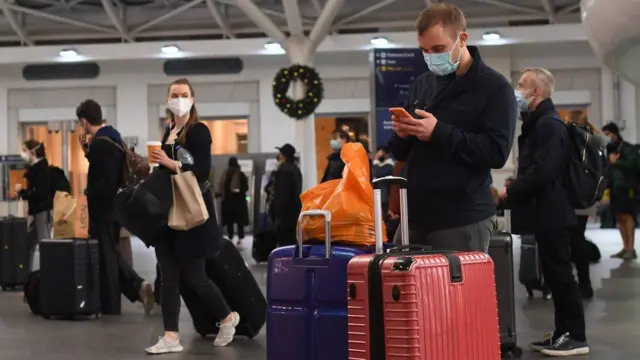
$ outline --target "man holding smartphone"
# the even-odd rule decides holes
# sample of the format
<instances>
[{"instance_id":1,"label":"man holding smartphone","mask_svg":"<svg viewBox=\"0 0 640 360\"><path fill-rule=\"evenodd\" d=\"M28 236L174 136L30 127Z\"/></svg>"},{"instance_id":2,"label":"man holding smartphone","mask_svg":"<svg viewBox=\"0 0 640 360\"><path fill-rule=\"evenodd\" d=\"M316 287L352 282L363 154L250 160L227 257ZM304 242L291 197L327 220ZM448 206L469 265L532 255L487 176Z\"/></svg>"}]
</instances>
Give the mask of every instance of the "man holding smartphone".
<instances>
[{"instance_id":1,"label":"man holding smartphone","mask_svg":"<svg viewBox=\"0 0 640 360\"><path fill-rule=\"evenodd\" d=\"M491 169L503 168L509 156L513 140L517 115L517 108L514 92L508 80L483 62L476 47L467 46L466 20L460 8L450 4L438 3L430 6L421 13L416 24L419 43L430 71L415 79L405 106L409 116L400 114L392 117L395 132L389 144L394 156L401 161L406 161L409 184L409 212L410 242L427 245L437 249L476 250L487 252L491 233L495 228L496 206L491 193Z\"/></svg>"}]
</instances>

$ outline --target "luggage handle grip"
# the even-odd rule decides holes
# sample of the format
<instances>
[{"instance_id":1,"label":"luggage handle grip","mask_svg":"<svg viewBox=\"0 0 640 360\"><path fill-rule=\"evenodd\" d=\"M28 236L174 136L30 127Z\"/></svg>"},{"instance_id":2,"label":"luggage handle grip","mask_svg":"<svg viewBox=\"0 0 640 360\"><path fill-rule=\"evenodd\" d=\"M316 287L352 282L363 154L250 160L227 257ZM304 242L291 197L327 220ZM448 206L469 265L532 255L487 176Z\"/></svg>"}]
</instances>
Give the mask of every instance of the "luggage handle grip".
<instances>
[{"instance_id":1,"label":"luggage handle grip","mask_svg":"<svg viewBox=\"0 0 640 360\"><path fill-rule=\"evenodd\" d=\"M432 247L430 246L421 245L415 244L412 244L408 245L404 245L393 248L388 251L390 253L398 253L412 251L432 251Z\"/></svg>"},{"instance_id":2,"label":"luggage handle grip","mask_svg":"<svg viewBox=\"0 0 640 360\"><path fill-rule=\"evenodd\" d=\"M375 244L376 254L382 254L384 250L382 225L384 216L382 212L382 207L381 190L382 186L387 184L400 186L399 194L400 210L400 223L399 228L401 236L401 245L409 245L408 207L407 202L407 190L408 182L406 178L392 176L388 176L377 179L373 181L374 193L374 216Z\"/></svg>"},{"instance_id":3,"label":"luggage handle grip","mask_svg":"<svg viewBox=\"0 0 640 360\"><path fill-rule=\"evenodd\" d=\"M372 182L374 189L381 189L383 186L388 185L394 185L398 186L402 189L406 189L408 185L408 180L402 177L392 176L388 176L380 178L376 179Z\"/></svg>"},{"instance_id":4,"label":"luggage handle grip","mask_svg":"<svg viewBox=\"0 0 640 360\"><path fill-rule=\"evenodd\" d=\"M298 220L297 242L298 250L298 257L303 258L303 233L302 223L305 217L315 217L320 216L324 217L325 221L325 257L330 260L331 256L331 224L332 212L325 210L308 210L300 213Z\"/></svg>"}]
</instances>

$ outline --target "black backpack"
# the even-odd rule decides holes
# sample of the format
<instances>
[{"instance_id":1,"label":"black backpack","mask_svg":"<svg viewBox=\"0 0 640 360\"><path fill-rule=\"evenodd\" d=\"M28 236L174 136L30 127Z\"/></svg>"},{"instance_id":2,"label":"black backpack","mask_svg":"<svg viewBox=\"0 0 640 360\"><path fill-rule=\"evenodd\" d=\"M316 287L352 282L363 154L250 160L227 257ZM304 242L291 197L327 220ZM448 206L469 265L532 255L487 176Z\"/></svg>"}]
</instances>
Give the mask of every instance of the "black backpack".
<instances>
[{"instance_id":1,"label":"black backpack","mask_svg":"<svg viewBox=\"0 0 640 360\"><path fill-rule=\"evenodd\" d=\"M590 128L586 126L571 123L567 124L570 144L569 152L569 159L563 181L563 186L568 197L570 205L575 209L586 209L592 206L598 201L602 199L606 186L605 175L606 159L604 149L599 145Z\"/></svg>"},{"instance_id":2,"label":"black backpack","mask_svg":"<svg viewBox=\"0 0 640 360\"><path fill-rule=\"evenodd\" d=\"M51 165L49 168L50 181L52 198L54 197L56 192L59 191L64 192L71 193L71 189L70 184L64 172L61 168Z\"/></svg>"}]
</instances>

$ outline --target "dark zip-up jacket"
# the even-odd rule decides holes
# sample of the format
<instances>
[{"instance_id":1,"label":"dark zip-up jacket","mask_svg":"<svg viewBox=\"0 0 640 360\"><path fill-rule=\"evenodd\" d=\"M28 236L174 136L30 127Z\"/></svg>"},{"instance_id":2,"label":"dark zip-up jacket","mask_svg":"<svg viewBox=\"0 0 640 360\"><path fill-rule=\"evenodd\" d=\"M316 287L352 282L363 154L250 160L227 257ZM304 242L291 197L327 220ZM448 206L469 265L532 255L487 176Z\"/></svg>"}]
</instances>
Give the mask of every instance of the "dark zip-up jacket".
<instances>
[{"instance_id":1,"label":"dark zip-up jacket","mask_svg":"<svg viewBox=\"0 0 640 360\"><path fill-rule=\"evenodd\" d=\"M517 177L507 187L506 205L513 210L511 220L512 232L519 234L536 233L566 229L576 223L575 211L569 203L562 181L570 153L570 141L567 127L558 114L551 99L546 99L538 105L534 111L528 114L523 114L522 134L518 138L519 151Z\"/></svg>"},{"instance_id":2,"label":"dark zip-up jacket","mask_svg":"<svg viewBox=\"0 0 640 360\"><path fill-rule=\"evenodd\" d=\"M468 47L474 61L465 74L440 77L428 72L415 79L411 87L405 109L417 119L414 110L421 109L433 114L438 121L430 140L425 142L413 136L403 139L394 134L389 144L396 159L406 161L408 172L409 220L411 228L420 228L424 231L461 227L482 221L494 215L497 210L489 188L492 183L491 169L500 169L505 165L510 153L514 135L517 116L517 107L513 88L507 79L484 63L476 47Z\"/></svg>"}]
</instances>

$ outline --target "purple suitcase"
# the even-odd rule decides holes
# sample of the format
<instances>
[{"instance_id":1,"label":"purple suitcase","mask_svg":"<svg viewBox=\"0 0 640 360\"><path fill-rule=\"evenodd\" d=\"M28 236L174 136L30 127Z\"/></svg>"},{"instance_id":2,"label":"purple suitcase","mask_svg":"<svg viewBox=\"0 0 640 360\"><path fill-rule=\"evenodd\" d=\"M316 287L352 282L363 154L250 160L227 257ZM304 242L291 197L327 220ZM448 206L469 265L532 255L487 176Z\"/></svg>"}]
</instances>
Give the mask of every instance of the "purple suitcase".
<instances>
[{"instance_id":1,"label":"purple suitcase","mask_svg":"<svg viewBox=\"0 0 640 360\"><path fill-rule=\"evenodd\" d=\"M273 251L269 257L268 264L267 295L267 360L283 360L287 359L306 360L344 360L348 359L347 314L347 264L356 255L375 252L374 247L331 246L330 230L331 216L330 211L314 210L301 213L298 222L298 245L282 247ZM325 216L326 239L324 245L302 245L301 220L308 216Z\"/></svg>"}]
</instances>

